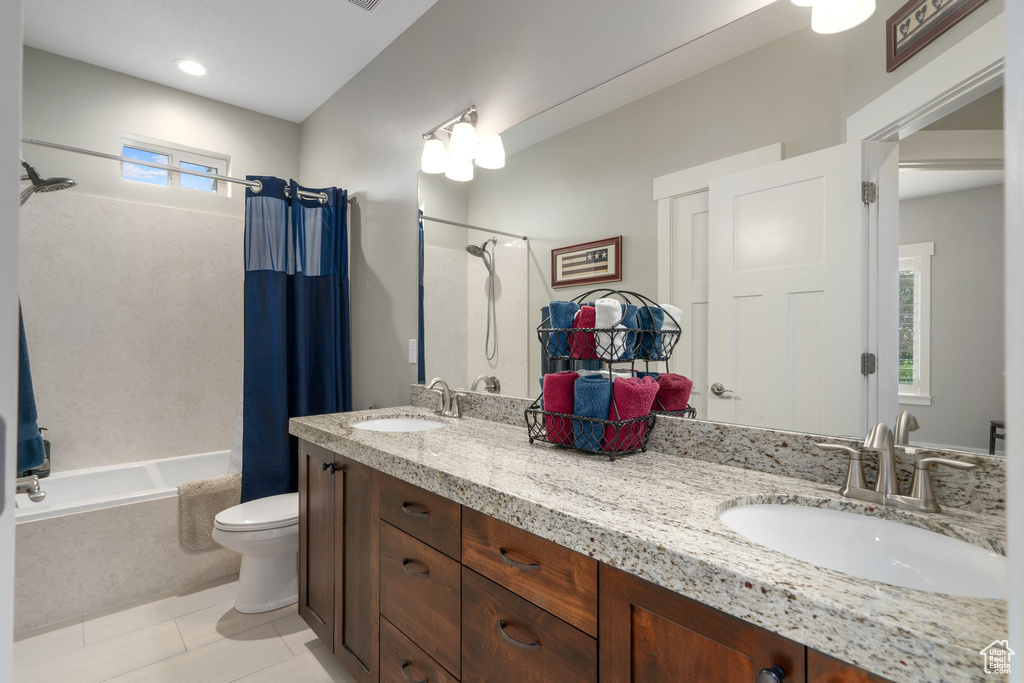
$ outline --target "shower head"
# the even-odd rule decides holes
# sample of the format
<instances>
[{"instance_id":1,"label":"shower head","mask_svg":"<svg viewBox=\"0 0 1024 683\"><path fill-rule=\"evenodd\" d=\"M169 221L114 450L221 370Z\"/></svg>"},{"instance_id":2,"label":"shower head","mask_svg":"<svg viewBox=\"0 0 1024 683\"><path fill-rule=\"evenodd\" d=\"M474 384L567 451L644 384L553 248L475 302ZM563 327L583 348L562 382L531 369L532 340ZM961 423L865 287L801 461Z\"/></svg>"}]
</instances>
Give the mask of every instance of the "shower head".
<instances>
[{"instance_id":1,"label":"shower head","mask_svg":"<svg viewBox=\"0 0 1024 683\"><path fill-rule=\"evenodd\" d=\"M21 179L31 181L31 185L21 192L21 205L23 205L31 194L38 192L49 192L67 189L76 185L76 181L70 178L63 177L45 178L41 178L36 170L23 159L21 159L21 165L26 169L26 175Z\"/></svg>"},{"instance_id":2,"label":"shower head","mask_svg":"<svg viewBox=\"0 0 1024 683\"><path fill-rule=\"evenodd\" d=\"M487 256L486 247L488 243L496 243L496 238L492 238L487 240L479 246L475 245L469 245L465 248L468 253L474 256L484 258Z\"/></svg>"}]
</instances>

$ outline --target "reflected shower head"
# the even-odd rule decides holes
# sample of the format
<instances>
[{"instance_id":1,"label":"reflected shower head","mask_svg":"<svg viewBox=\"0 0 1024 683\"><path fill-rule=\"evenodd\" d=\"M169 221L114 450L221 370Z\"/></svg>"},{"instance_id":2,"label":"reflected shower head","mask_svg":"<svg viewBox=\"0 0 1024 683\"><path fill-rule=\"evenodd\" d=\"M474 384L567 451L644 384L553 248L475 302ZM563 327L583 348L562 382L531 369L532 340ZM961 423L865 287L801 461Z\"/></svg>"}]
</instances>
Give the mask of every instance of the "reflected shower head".
<instances>
[{"instance_id":1,"label":"reflected shower head","mask_svg":"<svg viewBox=\"0 0 1024 683\"><path fill-rule=\"evenodd\" d=\"M469 245L465 247L466 251L473 256L484 258L487 256L486 247L488 243L496 243L496 238L492 238L487 240L479 246L475 245Z\"/></svg>"},{"instance_id":2,"label":"reflected shower head","mask_svg":"<svg viewBox=\"0 0 1024 683\"><path fill-rule=\"evenodd\" d=\"M27 175L22 178L24 180L30 180L32 184L21 192L21 205L23 205L31 194L38 192L49 192L67 189L76 185L76 181L70 178L62 177L47 178L43 179L34 168L22 159L21 164L25 169Z\"/></svg>"}]
</instances>

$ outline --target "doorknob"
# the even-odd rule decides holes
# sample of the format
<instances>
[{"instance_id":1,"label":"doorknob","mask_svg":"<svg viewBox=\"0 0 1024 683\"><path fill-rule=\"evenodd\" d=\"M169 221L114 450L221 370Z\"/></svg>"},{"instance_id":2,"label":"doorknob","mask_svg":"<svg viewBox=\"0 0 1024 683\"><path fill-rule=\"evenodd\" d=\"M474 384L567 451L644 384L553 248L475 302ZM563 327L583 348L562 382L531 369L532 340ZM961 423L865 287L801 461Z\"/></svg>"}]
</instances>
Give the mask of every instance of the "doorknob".
<instances>
[{"instance_id":1,"label":"doorknob","mask_svg":"<svg viewBox=\"0 0 1024 683\"><path fill-rule=\"evenodd\" d=\"M719 382L715 382L710 386L710 390L713 394L717 396L721 396L725 393L733 393L733 391L725 388L723 384Z\"/></svg>"}]
</instances>

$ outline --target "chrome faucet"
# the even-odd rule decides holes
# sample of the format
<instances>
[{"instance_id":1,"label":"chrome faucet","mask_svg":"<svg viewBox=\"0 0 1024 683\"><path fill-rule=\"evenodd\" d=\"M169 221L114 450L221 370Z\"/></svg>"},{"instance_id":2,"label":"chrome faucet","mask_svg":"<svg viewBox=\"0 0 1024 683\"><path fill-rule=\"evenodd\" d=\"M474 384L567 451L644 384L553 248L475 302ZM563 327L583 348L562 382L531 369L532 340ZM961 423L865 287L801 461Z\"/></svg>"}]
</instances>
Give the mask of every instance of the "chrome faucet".
<instances>
[{"instance_id":1,"label":"chrome faucet","mask_svg":"<svg viewBox=\"0 0 1024 683\"><path fill-rule=\"evenodd\" d=\"M909 445L909 432L919 430L919 424L915 415L907 410L902 410L898 415L895 425L894 439L897 444L904 445Z\"/></svg>"},{"instance_id":2,"label":"chrome faucet","mask_svg":"<svg viewBox=\"0 0 1024 683\"><path fill-rule=\"evenodd\" d=\"M46 493L40 489L40 483L37 474L16 479L16 494L24 493L28 495L29 499L33 502L40 502L45 499Z\"/></svg>"},{"instance_id":3,"label":"chrome faucet","mask_svg":"<svg viewBox=\"0 0 1024 683\"><path fill-rule=\"evenodd\" d=\"M434 378L426 388L430 390L438 393L438 403L434 414L439 414L443 416L461 418L461 407L460 398L463 394L457 391L453 392L442 378Z\"/></svg>"},{"instance_id":4,"label":"chrome faucet","mask_svg":"<svg viewBox=\"0 0 1024 683\"><path fill-rule=\"evenodd\" d=\"M479 375L474 381L471 388L471 391L476 391L477 387L480 382L483 382L485 390L490 393L496 394L500 393L500 382L496 376Z\"/></svg>"},{"instance_id":5,"label":"chrome faucet","mask_svg":"<svg viewBox=\"0 0 1024 683\"><path fill-rule=\"evenodd\" d=\"M916 462L909 496L899 495L895 461L895 448L893 434L887 425L880 423L871 429L863 445L863 450L876 452L878 459L878 474L874 490L868 489L863 473L861 450L844 445L821 443L815 445L823 451L848 453L849 465L846 480L840 492L844 497L880 505L926 512L941 512L931 482L929 468L932 463L962 469L975 468L975 464L954 460L934 457L921 459ZM916 429L916 420L913 415L904 411L910 417L897 425L905 428L904 433Z\"/></svg>"}]
</instances>

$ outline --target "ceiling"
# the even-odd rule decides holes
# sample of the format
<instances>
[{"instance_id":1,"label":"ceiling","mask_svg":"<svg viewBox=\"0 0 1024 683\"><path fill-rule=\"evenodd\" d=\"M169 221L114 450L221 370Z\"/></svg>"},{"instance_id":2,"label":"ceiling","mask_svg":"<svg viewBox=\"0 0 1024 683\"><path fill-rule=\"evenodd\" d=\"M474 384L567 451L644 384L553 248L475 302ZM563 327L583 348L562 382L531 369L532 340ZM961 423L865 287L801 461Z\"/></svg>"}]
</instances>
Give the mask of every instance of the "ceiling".
<instances>
[{"instance_id":1,"label":"ceiling","mask_svg":"<svg viewBox=\"0 0 1024 683\"><path fill-rule=\"evenodd\" d=\"M29 46L284 119L301 123L434 5L439 0L382 0L370 13L345 0L292 0L286 3L263 0L25 0L25 43ZM506 114L510 121L493 121L499 131L516 122L533 114L639 66L772 3L791 5L787 0L646 0L642 3L623 3L619 0L561 0L555 3L521 3L507 0L440 0L447 23L446 43L458 45L459 60L480 59L493 66L494 84L503 94L497 103L476 101ZM211 68L207 77L190 77L174 67L175 59L196 60ZM438 63L438 77L458 75L460 65ZM435 45L418 45L425 55L437 56ZM719 58L736 51L719 47ZM440 46L440 56L452 51Z\"/></svg>"},{"instance_id":2,"label":"ceiling","mask_svg":"<svg viewBox=\"0 0 1024 683\"><path fill-rule=\"evenodd\" d=\"M29 46L290 121L301 122L435 4L436 0L381 0L371 12L344 0L213 0L26 0L24 8L24 42ZM204 77L189 76L174 66L177 59L192 59L210 68Z\"/></svg>"}]
</instances>

